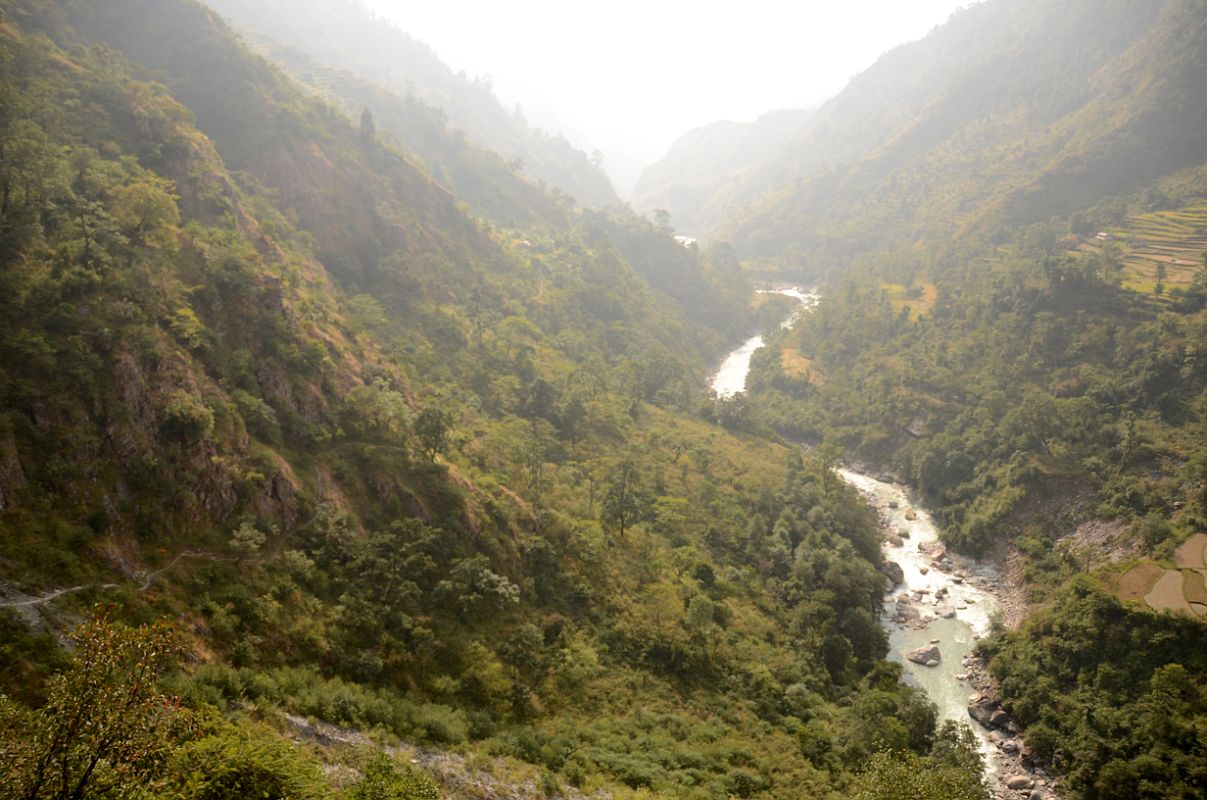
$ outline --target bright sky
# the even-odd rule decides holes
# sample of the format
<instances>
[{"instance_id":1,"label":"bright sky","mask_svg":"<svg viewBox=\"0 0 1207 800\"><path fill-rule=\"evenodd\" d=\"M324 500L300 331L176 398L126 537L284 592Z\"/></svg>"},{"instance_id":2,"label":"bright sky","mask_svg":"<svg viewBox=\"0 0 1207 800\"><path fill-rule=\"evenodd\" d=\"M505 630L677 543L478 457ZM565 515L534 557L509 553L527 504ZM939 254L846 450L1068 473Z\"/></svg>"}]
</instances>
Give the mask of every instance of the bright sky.
<instances>
[{"instance_id":1,"label":"bright sky","mask_svg":"<svg viewBox=\"0 0 1207 800\"><path fill-rule=\"evenodd\" d=\"M561 132L582 150L603 150L605 164L622 194L627 194L642 168L661 157L677 137L695 127L722 119L752 120L770 109L812 107L839 91L853 75L871 65L881 53L899 44L920 38L969 0L620 0L589 4L567 0L363 0L368 6L435 50L447 64L472 76L492 76L496 93L508 108L519 103L530 123L548 131Z\"/></svg>"}]
</instances>

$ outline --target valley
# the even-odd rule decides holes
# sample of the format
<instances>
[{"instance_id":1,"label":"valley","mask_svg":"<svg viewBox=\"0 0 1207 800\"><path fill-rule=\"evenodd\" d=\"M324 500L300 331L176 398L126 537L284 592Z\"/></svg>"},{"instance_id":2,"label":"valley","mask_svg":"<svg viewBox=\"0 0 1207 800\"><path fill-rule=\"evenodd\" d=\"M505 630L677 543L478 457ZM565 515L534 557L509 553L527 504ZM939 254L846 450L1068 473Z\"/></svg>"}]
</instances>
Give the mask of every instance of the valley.
<instances>
[{"instance_id":1,"label":"valley","mask_svg":"<svg viewBox=\"0 0 1207 800\"><path fill-rule=\"evenodd\" d=\"M1207 4L1202 0L982 0L884 54L817 107L695 127L648 169L629 204L611 186L603 158L505 108L490 82L455 70L397 21L352 0L0 0L0 800L336 800L474 798L949 800L1201 798L1207 777L1207 648L1203 648L1207 509Z\"/></svg>"}]
</instances>

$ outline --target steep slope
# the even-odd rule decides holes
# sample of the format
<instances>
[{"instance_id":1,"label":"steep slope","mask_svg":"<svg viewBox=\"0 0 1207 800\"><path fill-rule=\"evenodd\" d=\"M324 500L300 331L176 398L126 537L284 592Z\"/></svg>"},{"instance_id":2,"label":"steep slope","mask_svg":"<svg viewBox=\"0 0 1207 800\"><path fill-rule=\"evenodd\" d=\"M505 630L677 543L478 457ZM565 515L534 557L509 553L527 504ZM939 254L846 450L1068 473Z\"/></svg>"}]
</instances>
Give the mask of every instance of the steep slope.
<instances>
[{"instance_id":1,"label":"steep slope","mask_svg":"<svg viewBox=\"0 0 1207 800\"><path fill-rule=\"evenodd\" d=\"M451 127L461 130L472 140L502 155L508 162L519 162L521 172L562 192L584 206L611 206L620 202L606 175L581 152L573 148L564 138L532 129L522 117L504 110L487 84L453 72L431 49L390 24L371 16L362 6L348 0L216 0L209 5L246 30L254 32L253 40L272 53L281 45L296 48L320 64L348 71L359 78L379 85L404 98L412 95L445 114ZM403 137L416 150L422 149Z\"/></svg>"},{"instance_id":2,"label":"steep slope","mask_svg":"<svg viewBox=\"0 0 1207 800\"><path fill-rule=\"evenodd\" d=\"M1207 67L1207 13L1199 0L1052 3L1048 0L990 1L963 10L925 39L890 52L819 111L804 136L790 147L791 155L768 168L784 176L781 186L720 230L746 253L763 256L788 252L809 263L844 261L871 250L907 245L922 237L983 236L1003 226L1021 225L1080 210L1107 194L1126 194L1207 160L1202 74Z\"/></svg>"},{"instance_id":3,"label":"steep slope","mask_svg":"<svg viewBox=\"0 0 1207 800\"><path fill-rule=\"evenodd\" d=\"M353 73L319 64L298 49L258 39L266 57L286 71L293 80L342 110L352 119L358 119L422 161L425 171L481 216L506 227L554 226L565 227L569 202L567 198L556 198L517 171L516 164L472 141L461 131L450 128L445 113L412 95L402 97L378 85L359 78Z\"/></svg>"},{"instance_id":4,"label":"steep slope","mask_svg":"<svg viewBox=\"0 0 1207 800\"><path fill-rule=\"evenodd\" d=\"M825 302L791 331L777 333L754 359L749 403L788 435L830 443L853 458L892 469L924 495L950 546L996 559L1030 610L1029 620L980 647L1006 708L1021 725L1030 758L1054 770L1077 798L1194 796L1207 759L1191 731L1207 718L1203 673L1202 525L1207 511L1207 374L1198 355L1207 327L1207 256L1200 228L1207 196L1207 120L1203 118L1207 47L1207 3L1024 2L975 5L926 40L892 53L819 113L796 156L797 178L734 225L741 247L832 279Z\"/></svg>"},{"instance_id":5,"label":"steep slope","mask_svg":"<svg viewBox=\"0 0 1207 800\"><path fill-rule=\"evenodd\" d=\"M934 707L899 681L875 617L883 591L875 518L826 471L791 448L722 429L686 411L713 408L701 390L706 365L741 319L743 292L655 227L622 213L583 212L581 225L519 232L488 231L416 165L246 51L216 14L193 0L0 0L0 686L0 787L42 797L49 762L58 782L157 797L255 796L320 798L377 793L390 770L335 742L369 739L323 727L326 746L302 751L289 742L318 719L413 742L459 746L536 797L582 790L705 798L831 796L845 790L871 753L893 748L918 764L976 779L958 733L936 735ZM108 617L80 627L72 654L21 621L61 631L94 600L113 605ZM148 685L176 651L163 627L123 627L166 617L187 651L158 693Z\"/></svg>"},{"instance_id":6,"label":"steep slope","mask_svg":"<svg viewBox=\"0 0 1207 800\"><path fill-rule=\"evenodd\" d=\"M631 203L639 211L649 213L657 209L667 210L677 230L687 235L700 236L724 218L728 212L757 198L771 187L755 179L763 165L782 158L785 146L799 136L813 112L809 110L781 110L767 113L752 123L720 122L690 131L678 139L663 158L643 171L636 185Z\"/></svg>"}]
</instances>

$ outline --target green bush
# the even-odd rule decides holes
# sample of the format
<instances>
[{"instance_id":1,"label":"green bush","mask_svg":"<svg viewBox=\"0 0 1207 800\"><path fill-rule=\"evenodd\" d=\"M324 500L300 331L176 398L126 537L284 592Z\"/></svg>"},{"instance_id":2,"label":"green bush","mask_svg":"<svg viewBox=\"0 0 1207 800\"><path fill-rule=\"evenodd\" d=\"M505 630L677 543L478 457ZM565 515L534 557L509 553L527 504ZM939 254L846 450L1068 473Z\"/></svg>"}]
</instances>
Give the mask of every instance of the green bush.
<instances>
[{"instance_id":1,"label":"green bush","mask_svg":"<svg viewBox=\"0 0 1207 800\"><path fill-rule=\"evenodd\" d=\"M173 800L242 800L247 797L262 800L322 800L330 796L317 763L271 731L255 731L243 728L231 728L205 737L178 750L168 763L168 788L166 795Z\"/></svg>"},{"instance_id":2,"label":"green bush","mask_svg":"<svg viewBox=\"0 0 1207 800\"><path fill-rule=\"evenodd\" d=\"M425 774L405 765L400 766L383 754L379 753L373 757L365 767L363 778L343 794L342 800L441 800L442 794L433 780Z\"/></svg>"},{"instance_id":3,"label":"green bush","mask_svg":"<svg viewBox=\"0 0 1207 800\"><path fill-rule=\"evenodd\" d=\"M197 396L185 390L174 390L168 396L164 405L162 429L165 434L187 441L191 441L207 437L213 432L215 419L213 411Z\"/></svg>"}]
</instances>

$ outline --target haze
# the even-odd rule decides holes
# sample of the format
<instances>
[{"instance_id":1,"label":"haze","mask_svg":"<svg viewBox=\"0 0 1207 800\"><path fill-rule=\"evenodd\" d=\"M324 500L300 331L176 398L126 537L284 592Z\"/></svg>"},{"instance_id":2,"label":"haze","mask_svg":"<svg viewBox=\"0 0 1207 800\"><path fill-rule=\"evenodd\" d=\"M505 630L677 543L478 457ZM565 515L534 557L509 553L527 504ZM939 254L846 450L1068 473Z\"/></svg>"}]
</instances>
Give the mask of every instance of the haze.
<instances>
[{"instance_id":1,"label":"haze","mask_svg":"<svg viewBox=\"0 0 1207 800\"><path fill-rule=\"evenodd\" d=\"M603 151L604 164L621 193L627 195L643 167L660 158L678 136L695 127L722 119L751 120L772 109L815 106L841 89L849 79L890 48L921 37L968 0L848 0L842 3L759 0L743 3L691 0L656 2L620 0L607 5L534 0L503 3L474 0L444 0L438 3L415 3L398 0L365 0L366 5L430 46L451 66L472 76L491 76L496 93L506 104L518 104L530 122L546 130L560 132L582 149Z\"/></svg>"}]
</instances>

